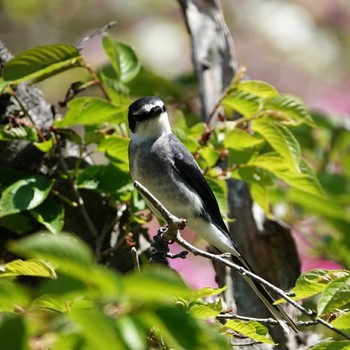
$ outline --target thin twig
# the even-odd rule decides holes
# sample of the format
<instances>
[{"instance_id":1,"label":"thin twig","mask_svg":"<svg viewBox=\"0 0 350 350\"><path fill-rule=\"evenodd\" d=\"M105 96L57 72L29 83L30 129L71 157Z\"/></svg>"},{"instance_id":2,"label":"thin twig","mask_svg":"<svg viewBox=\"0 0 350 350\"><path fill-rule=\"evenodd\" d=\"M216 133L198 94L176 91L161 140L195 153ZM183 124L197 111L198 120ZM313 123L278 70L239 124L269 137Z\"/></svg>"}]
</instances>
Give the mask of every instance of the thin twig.
<instances>
[{"instance_id":1,"label":"thin twig","mask_svg":"<svg viewBox=\"0 0 350 350\"><path fill-rule=\"evenodd\" d=\"M138 273L140 273L141 272L139 260L137 249L134 247L132 247L130 251L131 251L132 258L134 266Z\"/></svg>"},{"instance_id":2,"label":"thin twig","mask_svg":"<svg viewBox=\"0 0 350 350\"><path fill-rule=\"evenodd\" d=\"M68 180L71 186L75 200L78 203L78 207L83 217L88 230L88 231L92 237L97 238L98 236L98 232L86 209L84 201L73 179L71 178L68 167L65 161L61 152L61 150L59 150L59 160L62 167L64 171L68 178Z\"/></svg>"},{"instance_id":3,"label":"thin twig","mask_svg":"<svg viewBox=\"0 0 350 350\"><path fill-rule=\"evenodd\" d=\"M306 309L288 296L284 291L257 275L250 271L224 258L220 255L216 255L199 249L195 247L182 238L179 229L183 229L179 226L176 230L167 230L167 237L163 236L164 240L170 241L174 241L195 255L201 256L220 263L228 267L237 271L242 275L246 275L264 285L275 292L289 303L306 315L312 319L315 315L314 311ZM145 187L138 182L134 182L135 188L146 198L147 198L162 216L170 227L174 228L174 225L181 222L184 223L185 219L179 219L168 211ZM334 327L326 321L320 318L314 320L349 340L350 340L350 336L338 329Z\"/></svg>"},{"instance_id":4,"label":"thin twig","mask_svg":"<svg viewBox=\"0 0 350 350\"><path fill-rule=\"evenodd\" d=\"M85 43L98 35L105 33L106 31L116 25L117 21L111 21L101 28L86 36L77 44L77 47L80 51L83 47L83 46Z\"/></svg>"}]
</instances>

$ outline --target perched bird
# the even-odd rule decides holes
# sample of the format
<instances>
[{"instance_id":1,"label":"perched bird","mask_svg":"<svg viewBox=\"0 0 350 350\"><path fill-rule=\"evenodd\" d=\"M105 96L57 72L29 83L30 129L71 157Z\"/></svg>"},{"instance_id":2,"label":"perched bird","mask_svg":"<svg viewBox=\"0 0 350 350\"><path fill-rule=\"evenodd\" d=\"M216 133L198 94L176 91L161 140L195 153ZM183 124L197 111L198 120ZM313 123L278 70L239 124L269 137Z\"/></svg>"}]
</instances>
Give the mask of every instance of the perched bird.
<instances>
[{"instance_id":1,"label":"perched bird","mask_svg":"<svg viewBox=\"0 0 350 350\"><path fill-rule=\"evenodd\" d=\"M172 132L165 106L160 98L153 96L149 96L138 99L129 106L128 119L131 136L129 147L129 160L131 177L149 190L165 207L171 213L180 218L185 218L189 227L195 231L206 241L224 253L230 253L234 262L247 269L252 270L231 239L227 227L222 218L217 201L200 168L192 155L188 150ZM289 329L282 320L286 321L293 329L297 331L296 325L279 305L273 305L274 299L262 284L245 275L245 279L284 329ZM159 217L156 209L145 199L146 203L155 214Z\"/></svg>"}]
</instances>

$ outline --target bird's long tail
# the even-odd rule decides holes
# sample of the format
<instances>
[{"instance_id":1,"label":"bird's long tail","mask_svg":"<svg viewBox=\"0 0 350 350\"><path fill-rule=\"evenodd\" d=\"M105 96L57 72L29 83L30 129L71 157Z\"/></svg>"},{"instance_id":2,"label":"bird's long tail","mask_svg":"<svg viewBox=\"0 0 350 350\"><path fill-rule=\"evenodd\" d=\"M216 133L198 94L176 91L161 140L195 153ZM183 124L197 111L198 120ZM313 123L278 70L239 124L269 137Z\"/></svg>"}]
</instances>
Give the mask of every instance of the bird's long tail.
<instances>
[{"instance_id":1,"label":"bird's long tail","mask_svg":"<svg viewBox=\"0 0 350 350\"><path fill-rule=\"evenodd\" d=\"M255 292L260 299L285 331L289 334L289 329L286 324L287 323L295 332L299 332L297 326L293 320L291 319L280 305L274 305L275 300L271 293L267 290L265 286L257 281L246 275L242 276ZM253 273L255 273L248 263L241 255L237 256L236 255L232 255L233 262L243 267Z\"/></svg>"}]
</instances>

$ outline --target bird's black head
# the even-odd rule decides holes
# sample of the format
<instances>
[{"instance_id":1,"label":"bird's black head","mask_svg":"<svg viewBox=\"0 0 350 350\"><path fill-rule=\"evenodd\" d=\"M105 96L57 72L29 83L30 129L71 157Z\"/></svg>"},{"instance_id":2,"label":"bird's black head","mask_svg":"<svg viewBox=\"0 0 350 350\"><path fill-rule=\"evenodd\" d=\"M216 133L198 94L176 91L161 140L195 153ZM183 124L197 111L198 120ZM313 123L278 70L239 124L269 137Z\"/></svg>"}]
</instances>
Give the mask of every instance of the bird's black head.
<instances>
[{"instance_id":1,"label":"bird's black head","mask_svg":"<svg viewBox=\"0 0 350 350\"><path fill-rule=\"evenodd\" d=\"M162 114L166 109L163 101L159 98L155 96L146 96L148 97L143 97L135 101L129 106L128 117L128 121L131 132L135 132L136 126L140 123L147 120L154 118Z\"/></svg>"}]
</instances>

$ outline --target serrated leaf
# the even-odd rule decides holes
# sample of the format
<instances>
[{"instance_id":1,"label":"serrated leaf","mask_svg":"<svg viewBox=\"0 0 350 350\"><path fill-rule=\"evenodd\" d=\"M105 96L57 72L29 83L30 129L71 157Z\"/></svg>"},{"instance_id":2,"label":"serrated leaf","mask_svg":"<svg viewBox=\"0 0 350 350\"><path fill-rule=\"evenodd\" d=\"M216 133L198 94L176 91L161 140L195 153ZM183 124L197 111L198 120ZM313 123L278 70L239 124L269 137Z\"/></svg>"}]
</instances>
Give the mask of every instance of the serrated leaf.
<instances>
[{"instance_id":1,"label":"serrated leaf","mask_svg":"<svg viewBox=\"0 0 350 350\"><path fill-rule=\"evenodd\" d=\"M141 273L134 273L125 277L124 284L124 293L132 300L137 300L143 302L160 302L164 303L172 301L174 297L187 297L191 295L191 291L190 290L176 273L170 270L162 269L158 270L154 269L143 270ZM153 287L157 285L157 289Z\"/></svg>"},{"instance_id":2,"label":"serrated leaf","mask_svg":"<svg viewBox=\"0 0 350 350\"><path fill-rule=\"evenodd\" d=\"M25 140L29 141L34 142L38 140L38 137L36 132L35 129L27 126L23 126L9 127L9 125L0 125L0 140L2 141L21 140Z\"/></svg>"},{"instance_id":3,"label":"serrated leaf","mask_svg":"<svg viewBox=\"0 0 350 350\"><path fill-rule=\"evenodd\" d=\"M52 263L64 269L66 273L72 274L84 272L89 273L88 269L93 263L93 257L92 253L86 244L77 238L63 233L55 235L46 233L38 233L17 241L11 242L9 249L13 252L27 257L43 259Z\"/></svg>"},{"instance_id":4,"label":"serrated leaf","mask_svg":"<svg viewBox=\"0 0 350 350\"><path fill-rule=\"evenodd\" d=\"M195 301L199 299L217 295L223 293L227 288L227 286L225 286L221 288L216 288L206 287L199 289L193 292L190 299L188 300L192 301Z\"/></svg>"},{"instance_id":5,"label":"serrated leaf","mask_svg":"<svg viewBox=\"0 0 350 350\"><path fill-rule=\"evenodd\" d=\"M297 279L295 287L290 292L294 294L293 299L298 300L304 299L315 295L321 293L327 286L331 281L341 278L350 276L349 272L345 270L334 270L318 269L314 269L304 273ZM282 298L276 302L276 304L281 302L284 300Z\"/></svg>"},{"instance_id":6,"label":"serrated leaf","mask_svg":"<svg viewBox=\"0 0 350 350\"><path fill-rule=\"evenodd\" d=\"M307 163L302 159L299 164L299 171L290 167L290 163L286 159L272 152L271 153L267 153L254 158L247 164L247 167L257 167L268 171L272 174L279 178L292 187L301 190L305 193L311 194L321 198L325 195L316 176ZM244 169L245 165L241 167Z\"/></svg>"},{"instance_id":7,"label":"serrated leaf","mask_svg":"<svg viewBox=\"0 0 350 350\"><path fill-rule=\"evenodd\" d=\"M41 80L77 66L82 66L82 58L78 49L72 45L59 43L59 44L46 45L33 48L22 52L14 56L10 61L6 63L3 69L3 79L13 84L17 84L24 81L34 79Z\"/></svg>"},{"instance_id":8,"label":"serrated leaf","mask_svg":"<svg viewBox=\"0 0 350 350\"><path fill-rule=\"evenodd\" d=\"M291 169L296 169L294 170L299 171L299 165L301 158L301 151L299 143L289 129L280 123L270 120L266 118L260 118L252 122L252 130L257 132L270 144L272 148L280 154L288 163Z\"/></svg>"},{"instance_id":9,"label":"serrated leaf","mask_svg":"<svg viewBox=\"0 0 350 350\"><path fill-rule=\"evenodd\" d=\"M301 100L294 96L286 94L280 94L280 95L264 100L263 105L263 110L271 110L276 112L282 113L284 119L287 120L294 121L295 125L304 123L311 126L315 126L314 122L309 112L306 108L304 104Z\"/></svg>"},{"instance_id":10,"label":"serrated leaf","mask_svg":"<svg viewBox=\"0 0 350 350\"><path fill-rule=\"evenodd\" d=\"M50 232L54 233L58 233L62 230L64 223L64 209L62 204L53 198L49 196L43 203L30 211L30 213L37 221L45 226Z\"/></svg>"},{"instance_id":11,"label":"serrated leaf","mask_svg":"<svg viewBox=\"0 0 350 350\"><path fill-rule=\"evenodd\" d=\"M334 280L329 283L324 290L320 299L318 303L317 308L318 315L320 315L331 312L346 307L350 305L350 276L348 275Z\"/></svg>"},{"instance_id":12,"label":"serrated leaf","mask_svg":"<svg viewBox=\"0 0 350 350\"><path fill-rule=\"evenodd\" d=\"M332 326L333 326L338 329L350 329L350 312L348 312L343 314L342 314L334 320L331 322Z\"/></svg>"},{"instance_id":13,"label":"serrated leaf","mask_svg":"<svg viewBox=\"0 0 350 350\"><path fill-rule=\"evenodd\" d=\"M106 33L103 37L103 47L108 58L118 78L121 82L126 83L130 81L137 75L139 71L141 66L132 48L127 45L117 41L113 39Z\"/></svg>"},{"instance_id":14,"label":"serrated leaf","mask_svg":"<svg viewBox=\"0 0 350 350\"><path fill-rule=\"evenodd\" d=\"M111 122L115 123L119 122L125 118L127 111L127 106L116 106L109 102L105 100L99 98L93 97L82 97L74 99L68 103L68 111L62 120L54 122L57 127L64 127L71 126L76 124L85 125L91 125Z\"/></svg>"},{"instance_id":15,"label":"serrated leaf","mask_svg":"<svg viewBox=\"0 0 350 350\"><path fill-rule=\"evenodd\" d=\"M101 142L99 145L98 151L104 151L106 155L113 163L117 168L123 171L127 172L129 171L128 152L129 140L123 137L119 136L113 136Z\"/></svg>"},{"instance_id":16,"label":"serrated leaf","mask_svg":"<svg viewBox=\"0 0 350 350\"><path fill-rule=\"evenodd\" d=\"M45 294L33 300L30 307L32 309L40 308L45 309L51 310L53 311L64 312L68 311L67 308L68 307L66 299L57 297L58 296L53 296L46 294Z\"/></svg>"},{"instance_id":17,"label":"serrated leaf","mask_svg":"<svg viewBox=\"0 0 350 350\"><path fill-rule=\"evenodd\" d=\"M318 344L310 348L310 350L350 350L350 341L346 340L342 341L326 341Z\"/></svg>"},{"instance_id":18,"label":"serrated leaf","mask_svg":"<svg viewBox=\"0 0 350 350\"><path fill-rule=\"evenodd\" d=\"M209 318L215 317L220 314L221 310L217 310L207 305L201 304L196 304L192 306L191 306L189 310L189 312L194 318L198 319L205 320Z\"/></svg>"},{"instance_id":19,"label":"serrated leaf","mask_svg":"<svg viewBox=\"0 0 350 350\"><path fill-rule=\"evenodd\" d=\"M52 278L56 278L56 274L53 268L49 264L44 262L40 260L34 259L24 260L18 259L10 262L4 265L0 265L0 277L26 276L31 276Z\"/></svg>"},{"instance_id":20,"label":"serrated leaf","mask_svg":"<svg viewBox=\"0 0 350 350\"><path fill-rule=\"evenodd\" d=\"M24 210L29 210L34 208L41 204L47 197L53 185L53 180L47 178L41 175L32 175L21 179L6 187L3 191L0 200L0 217L20 212Z\"/></svg>"},{"instance_id":21,"label":"serrated leaf","mask_svg":"<svg viewBox=\"0 0 350 350\"><path fill-rule=\"evenodd\" d=\"M278 93L276 89L271 85L263 81L253 80L245 80L245 81L238 82L240 83L235 87L240 91L244 91L259 97L263 98L274 97L278 95Z\"/></svg>"},{"instance_id":22,"label":"serrated leaf","mask_svg":"<svg viewBox=\"0 0 350 350\"><path fill-rule=\"evenodd\" d=\"M234 128L234 129L225 134L224 145L225 148L229 148L237 150L243 150L241 149L251 148L264 142L263 138L258 138L241 129L237 128Z\"/></svg>"},{"instance_id":23,"label":"serrated leaf","mask_svg":"<svg viewBox=\"0 0 350 350\"><path fill-rule=\"evenodd\" d=\"M229 329L239 333L256 341L272 345L276 345L272 339L269 335L267 328L258 322L254 321L249 321L247 322L239 320L228 320L223 326L224 329Z\"/></svg>"},{"instance_id":24,"label":"serrated leaf","mask_svg":"<svg viewBox=\"0 0 350 350\"><path fill-rule=\"evenodd\" d=\"M234 91L222 100L222 104L224 108L227 108L235 111L248 118L254 114L260 109L261 99L255 95L249 93L245 91Z\"/></svg>"}]
</instances>

